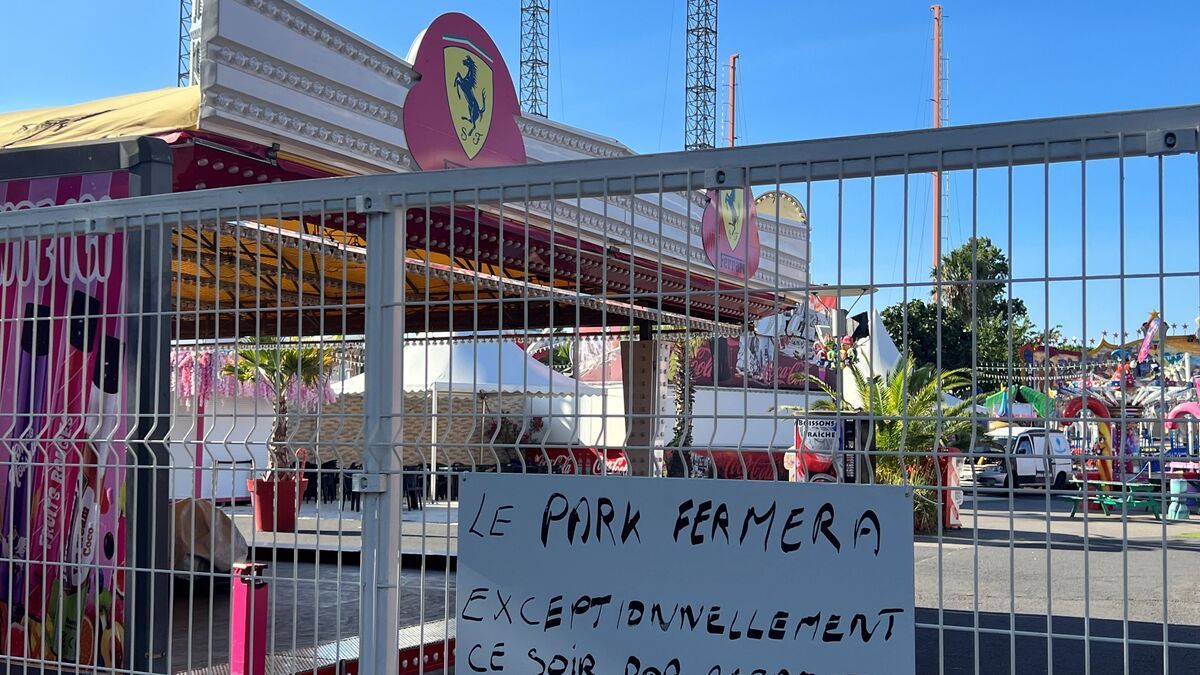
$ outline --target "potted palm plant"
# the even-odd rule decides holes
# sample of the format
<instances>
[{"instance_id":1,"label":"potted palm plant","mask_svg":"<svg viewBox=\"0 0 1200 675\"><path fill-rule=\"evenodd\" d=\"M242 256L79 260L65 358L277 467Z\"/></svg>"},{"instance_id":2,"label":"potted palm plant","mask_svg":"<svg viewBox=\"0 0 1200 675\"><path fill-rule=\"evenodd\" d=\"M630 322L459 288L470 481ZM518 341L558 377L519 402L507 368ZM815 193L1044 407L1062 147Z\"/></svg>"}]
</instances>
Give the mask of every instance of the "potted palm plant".
<instances>
[{"instance_id":1,"label":"potted palm plant","mask_svg":"<svg viewBox=\"0 0 1200 675\"><path fill-rule=\"evenodd\" d=\"M873 471L879 484L939 485L936 454L956 437L968 432L974 422L970 415L978 397L970 396L958 403L948 404L944 396L948 392L962 392L970 389L971 381L966 369L938 370L930 366L916 366L911 357L898 362L890 372L866 374L856 362L849 362L848 366L861 407L855 408L846 403L845 398L822 381L811 378L829 398L811 405L814 411L841 411L865 413L873 419ZM914 488L914 531L925 532L936 529L940 507L938 491L927 487Z\"/></svg>"},{"instance_id":2,"label":"potted palm plant","mask_svg":"<svg viewBox=\"0 0 1200 675\"><path fill-rule=\"evenodd\" d=\"M294 532L300 500L307 486L302 467L297 465L296 456L288 445L287 418L291 402L299 398L301 392L324 384L333 363L332 353L319 347L295 343L291 346L277 339L249 339L236 352L232 361L223 368L222 373L241 381L261 384L270 398L274 416L273 426L268 446L268 467L262 476L246 480L254 505L256 528L261 531Z\"/></svg>"}]
</instances>

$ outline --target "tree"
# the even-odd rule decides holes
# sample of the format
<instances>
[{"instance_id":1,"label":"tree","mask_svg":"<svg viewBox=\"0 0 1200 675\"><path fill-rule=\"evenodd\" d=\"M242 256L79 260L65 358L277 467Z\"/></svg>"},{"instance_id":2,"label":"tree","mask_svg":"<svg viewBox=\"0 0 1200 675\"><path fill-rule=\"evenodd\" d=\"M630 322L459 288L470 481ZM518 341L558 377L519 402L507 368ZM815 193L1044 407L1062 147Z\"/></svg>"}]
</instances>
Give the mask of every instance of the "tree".
<instances>
[{"instance_id":1,"label":"tree","mask_svg":"<svg viewBox=\"0 0 1200 675\"><path fill-rule=\"evenodd\" d=\"M971 396L959 403L947 406L945 394L969 389L971 381L964 369L939 370L928 366L917 367L911 357L900 362L889 372L868 377L857 363L850 366L855 390L863 403L861 409L853 409L824 383L814 379L830 399L813 404L813 410L839 410L866 413L872 423L872 456L877 484L940 485L936 458L931 454L970 431L973 421L969 415L977 399ZM917 487L914 491L914 528L919 531L928 531L936 528L939 511L936 490Z\"/></svg>"},{"instance_id":2,"label":"tree","mask_svg":"<svg viewBox=\"0 0 1200 675\"><path fill-rule=\"evenodd\" d=\"M571 343L564 341L554 346L549 352L547 358L547 365L554 370L562 374L571 375L573 367L571 356Z\"/></svg>"},{"instance_id":3,"label":"tree","mask_svg":"<svg viewBox=\"0 0 1200 675\"><path fill-rule=\"evenodd\" d=\"M954 314L970 319L973 304L979 316L990 316L1005 313L1007 304L1006 285L1011 276L1010 263L1007 257L988 237L972 238L942 257L941 271L942 289L941 295L945 304ZM1013 314L1027 314L1026 308L1022 300L1013 298ZM931 279L938 281L938 271L935 267L930 274Z\"/></svg>"},{"instance_id":4,"label":"tree","mask_svg":"<svg viewBox=\"0 0 1200 675\"><path fill-rule=\"evenodd\" d=\"M668 360L667 377L673 386L676 418L673 427L673 439L667 444L673 451L667 469L668 477L686 477L691 474L692 466L690 450L693 438L693 411L695 402L696 376L694 365L696 355L704 342L704 338L692 337L672 345Z\"/></svg>"},{"instance_id":5,"label":"tree","mask_svg":"<svg viewBox=\"0 0 1200 675\"><path fill-rule=\"evenodd\" d=\"M1008 257L987 237L973 238L942 257L941 270L933 269L930 276L937 283L931 301L915 300L886 308L882 314L883 321L891 336L903 345L903 337L907 334L910 353L920 364L940 364L944 368L969 368L980 362L1005 362L1015 356L1018 347L1028 341L1035 332L1024 302L1018 298L1009 298L1008 287L1011 271Z\"/></svg>"},{"instance_id":6,"label":"tree","mask_svg":"<svg viewBox=\"0 0 1200 675\"><path fill-rule=\"evenodd\" d=\"M281 341L271 338L249 338L243 341L246 346L237 350L234 360L222 369L222 374L233 376L243 382L261 381L270 387L275 418L269 444L270 469L278 469L289 465L292 457L287 446L287 420L289 398L298 392L298 387L313 387L322 383L334 364L334 352L314 346L299 346L285 347Z\"/></svg>"},{"instance_id":7,"label":"tree","mask_svg":"<svg viewBox=\"0 0 1200 675\"><path fill-rule=\"evenodd\" d=\"M545 365L558 372L570 376L573 369L573 365L571 353L572 341L565 331L551 331L547 339L550 340L550 346L546 349L539 352L537 360Z\"/></svg>"},{"instance_id":8,"label":"tree","mask_svg":"<svg viewBox=\"0 0 1200 675\"><path fill-rule=\"evenodd\" d=\"M970 363L971 336L958 316L951 314L943 307L940 316L936 304L920 300L911 300L904 304L897 304L884 309L881 318L890 335L903 352L905 344L912 358L918 363L934 366L939 363L938 356L940 351L942 367L961 367Z\"/></svg>"}]
</instances>

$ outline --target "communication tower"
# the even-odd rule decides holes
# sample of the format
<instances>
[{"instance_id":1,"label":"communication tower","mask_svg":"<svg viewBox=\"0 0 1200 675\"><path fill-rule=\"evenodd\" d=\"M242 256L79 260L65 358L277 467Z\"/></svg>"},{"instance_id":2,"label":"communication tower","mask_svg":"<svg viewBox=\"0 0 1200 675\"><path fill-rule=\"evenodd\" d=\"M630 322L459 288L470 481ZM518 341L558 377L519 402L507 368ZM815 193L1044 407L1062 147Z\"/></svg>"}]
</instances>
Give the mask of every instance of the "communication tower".
<instances>
[{"instance_id":1,"label":"communication tower","mask_svg":"<svg viewBox=\"0 0 1200 675\"><path fill-rule=\"evenodd\" d=\"M179 9L178 38L177 86L188 86L191 82L191 34L193 0L180 0Z\"/></svg>"},{"instance_id":2,"label":"communication tower","mask_svg":"<svg viewBox=\"0 0 1200 675\"><path fill-rule=\"evenodd\" d=\"M685 150L712 148L716 146L717 64L717 0L687 0L686 71Z\"/></svg>"},{"instance_id":3,"label":"communication tower","mask_svg":"<svg viewBox=\"0 0 1200 675\"><path fill-rule=\"evenodd\" d=\"M549 52L549 42L550 20L549 0L522 0L521 11L521 47L520 70L521 108L525 113L548 118Z\"/></svg>"}]
</instances>

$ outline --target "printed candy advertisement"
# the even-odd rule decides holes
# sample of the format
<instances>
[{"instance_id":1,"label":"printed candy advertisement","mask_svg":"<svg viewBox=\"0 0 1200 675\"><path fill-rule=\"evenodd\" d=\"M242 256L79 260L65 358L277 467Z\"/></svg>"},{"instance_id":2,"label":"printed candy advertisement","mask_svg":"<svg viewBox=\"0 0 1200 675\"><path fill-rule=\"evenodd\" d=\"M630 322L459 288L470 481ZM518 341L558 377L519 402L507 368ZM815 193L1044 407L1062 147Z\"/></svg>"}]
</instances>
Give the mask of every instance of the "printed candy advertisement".
<instances>
[{"instance_id":1,"label":"printed candy advertisement","mask_svg":"<svg viewBox=\"0 0 1200 675\"><path fill-rule=\"evenodd\" d=\"M116 669L124 664L124 607L126 438L131 422L126 354L124 234L0 242L0 497L0 649L1 654ZM72 177L0 182L0 204L6 210L128 196L129 173L118 171Z\"/></svg>"}]
</instances>

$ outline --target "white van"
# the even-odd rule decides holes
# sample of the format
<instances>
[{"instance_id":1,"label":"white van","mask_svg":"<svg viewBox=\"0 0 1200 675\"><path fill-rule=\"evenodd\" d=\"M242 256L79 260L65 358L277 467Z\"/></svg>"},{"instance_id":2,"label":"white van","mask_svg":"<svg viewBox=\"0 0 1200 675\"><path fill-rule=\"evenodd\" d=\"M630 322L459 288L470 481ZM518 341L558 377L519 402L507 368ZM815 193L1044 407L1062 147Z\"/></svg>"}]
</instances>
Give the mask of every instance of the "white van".
<instances>
[{"instance_id":1,"label":"white van","mask_svg":"<svg viewBox=\"0 0 1200 675\"><path fill-rule=\"evenodd\" d=\"M1040 428L1011 426L990 431L982 442L977 443L973 453L977 461L971 462L970 467L975 483L979 485L1005 487L1020 487L1024 485L1049 486L1055 489L1066 489L1074 471L1074 465L1069 444L1064 432Z\"/></svg>"}]
</instances>

